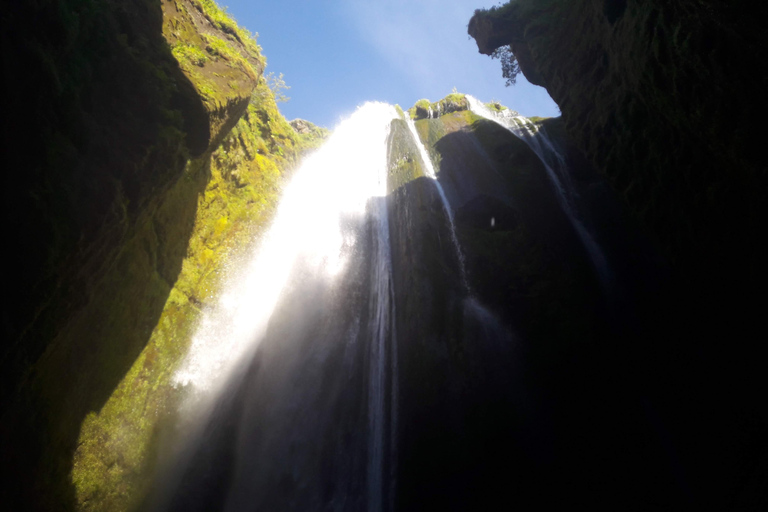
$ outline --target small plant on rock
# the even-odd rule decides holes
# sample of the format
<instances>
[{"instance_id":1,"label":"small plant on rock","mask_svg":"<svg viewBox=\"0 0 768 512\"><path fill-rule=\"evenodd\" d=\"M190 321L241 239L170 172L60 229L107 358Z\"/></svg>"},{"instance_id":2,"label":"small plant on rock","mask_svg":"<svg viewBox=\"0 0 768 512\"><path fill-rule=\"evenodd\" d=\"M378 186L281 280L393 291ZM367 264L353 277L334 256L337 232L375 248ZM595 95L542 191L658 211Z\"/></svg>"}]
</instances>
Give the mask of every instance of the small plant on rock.
<instances>
[{"instance_id":1,"label":"small plant on rock","mask_svg":"<svg viewBox=\"0 0 768 512\"><path fill-rule=\"evenodd\" d=\"M502 75L506 80L505 86L515 85L516 81L516 78L520 71L519 65L516 57L512 51L511 46L503 46L496 49L491 55L491 59L498 59L501 61L502 71Z\"/></svg>"},{"instance_id":2,"label":"small plant on rock","mask_svg":"<svg viewBox=\"0 0 768 512\"><path fill-rule=\"evenodd\" d=\"M283 91L291 88L286 85L283 77L283 73L280 73L276 78L273 72L271 72L266 75L266 80L269 87L272 91L276 102L287 102L290 98L285 95Z\"/></svg>"}]
</instances>

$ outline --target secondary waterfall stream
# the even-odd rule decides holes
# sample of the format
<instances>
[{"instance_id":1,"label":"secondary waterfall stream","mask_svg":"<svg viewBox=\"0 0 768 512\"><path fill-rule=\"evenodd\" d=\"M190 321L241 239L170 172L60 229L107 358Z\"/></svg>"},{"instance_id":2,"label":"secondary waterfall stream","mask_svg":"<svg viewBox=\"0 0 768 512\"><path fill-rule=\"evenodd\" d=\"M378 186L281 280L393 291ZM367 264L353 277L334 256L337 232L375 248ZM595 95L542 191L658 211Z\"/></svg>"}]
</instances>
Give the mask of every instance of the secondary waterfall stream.
<instances>
[{"instance_id":1,"label":"secondary waterfall stream","mask_svg":"<svg viewBox=\"0 0 768 512\"><path fill-rule=\"evenodd\" d=\"M499 124L507 129L527 144L539 158L544 166L562 209L567 216L589 256L601 284L606 291L610 289L612 280L611 272L603 251L585 225L579 214L576 202L576 193L570 177L568 166L564 157L542 129L536 129L531 121L524 116L504 114L511 111L493 112L473 96L466 95L471 110L478 115Z\"/></svg>"},{"instance_id":2,"label":"secondary waterfall stream","mask_svg":"<svg viewBox=\"0 0 768 512\"><path fill-rule=\"evenodd\" d=\"M442 205L448 221L452 243L457 256L463 285L468 295L471 293L467 276L466 271L465 259L459 242L457 236L453 211L442 186L437 179L433 164L429 155L417 132L414 121L408 116L406 116L406 121L410 132L417 146L422 161L424 165L427 176L433 180L441 200ZM430 108L430 117L431 119L432 113Z\"/></svg>"}]
</instances>

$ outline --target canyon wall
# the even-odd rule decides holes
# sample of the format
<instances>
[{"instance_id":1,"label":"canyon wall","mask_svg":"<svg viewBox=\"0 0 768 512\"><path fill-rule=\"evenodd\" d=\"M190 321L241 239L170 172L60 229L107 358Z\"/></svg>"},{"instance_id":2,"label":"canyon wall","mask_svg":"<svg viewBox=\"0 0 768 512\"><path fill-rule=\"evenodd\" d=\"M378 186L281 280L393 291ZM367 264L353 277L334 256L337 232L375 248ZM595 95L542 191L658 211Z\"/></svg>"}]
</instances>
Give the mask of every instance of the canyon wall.
<instances>
[{"instance_id":1,"label":"canyon wall","mask_svg":"<svg viewBox=\"0 0 768 512\"><path fill-rule=\"evenodd\" d=\"M528 80L546 88L561 110L566 130L574 144L611 183L632 215L665 258L668 276L659 280L660 288L643 292L635 331L617 340L620 352L606 357L609 364L632 363L648 394L649 407L674 456L678 484L693 503L710 507L756 507L764 497L768 450L763 439L768 423L768 412L761 390L766 388L765 372L759 366L761 346L753 334L761 331L762 293L766 284L766 248L756 240L766 216L768 175L760 142L762 117L768 111L765 93L768 76L758 64L765 58L768 42L758 17L746 2L689 1L677 2L618 0L517 0L495 8L476 11L467 28L483 54L490 54L497 48L508 46Z\"/></svg>"},{"instance_id":2,"label":"canyon wall","mask_svg":"<svg viewBox=\"0 0 768 512\"><path fill-rule=\"evenodd\" d=\"M209 0L134 1L129 3L101 0L90 2L46 2L8 6L3 15L3 63L7 94L3 98L3 134L7 172L3 207L13 248L5 288L14 295L3 312L2 381L2 436L4 473L20 475L19 484L3 487L3 501L18 510L126 510L138 498L154 468L161 424L168 428L178 395L169 381L201 310L217 288L225 262L249 244L271 216L284 174L291 169L304 149L314 145L315 131L299 134L282 118L262 74L266 62L254 38Z\"/></svg>"}]
</instances>

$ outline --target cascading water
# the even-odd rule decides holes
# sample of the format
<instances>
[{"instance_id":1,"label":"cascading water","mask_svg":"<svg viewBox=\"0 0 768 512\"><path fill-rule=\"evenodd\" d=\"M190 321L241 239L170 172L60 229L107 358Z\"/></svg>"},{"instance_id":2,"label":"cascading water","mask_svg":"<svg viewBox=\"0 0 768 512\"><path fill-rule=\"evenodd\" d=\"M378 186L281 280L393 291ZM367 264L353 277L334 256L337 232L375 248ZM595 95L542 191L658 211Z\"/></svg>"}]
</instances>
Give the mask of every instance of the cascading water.
<instances>
[{"instance_id":1,"label":"cascading water","mask_svg":"<svg viewBox=\"0 0 768 512\"><path fill-rule=\"evenodd\" d=\"M397 375L391 262L387 205L387 137L391 121L398 116L393 106L369 102L338 126L328 141L302 165L284 192L273 224L250 263L231 279L231 284L218 303L205 314L187 356L173 378L177 385L196 391L198 405L208 396L207 418L198 415L201 431L191 440L156 501L158 510L208 510L204 495L217 495L217 510L241 511L257 504L273 510L279 493L285 501L276 508L315 509L329 500L328 484L337 489L329 499L340 507L381 511L395 491L385 487L386 476L394 474L397 396ZM328 461L311 448L295 450L313 438L326 444L342 443L331 469L319 467ZM215 480L227 474L227 489L218 491L190 489L185 482ZM229 453L225 466L214 469L214 477L202 472L220 453ZM343 440L328 442L336 429L348 432ZM358 496L365 501L350 505L348 496ZM282 475L284 484L274 484L275 475Z\"/></svg>"},{"instance_id":2,"label":"cascading water","mask_svg":"<svg viewBox=\"0 0 768 512\"><path fill-rule=\"evenodd\" d=\"M603 251L597 243L579 216L576 201L576 194L565 159L545 133L543 129L536 129L534 125L528 118L518 115L507 115L493 112L474 97L467 95L467 99L472 112L482 117L492 121L506 128L530 147L539 158L545 168L548 177L555 190L559 204L577 233L590 259L604 290L608 291L611 286L612 276Z\"/></svg>"},{"instance_id":3,"label":"cascading water","mask_svg":"<svg viewBox=\"0 0 768 512\"><path fill-rule=\"evenodd\" d=\"M457 256L462 282L466 293L470 296L470 287L466 272L465 259L457 237L453 212L443 188L438 180L429 154L419 136L414 122L407 114L405 117L409 129L419 151L427 176L434 181L437 190L443 206L444 211L448 219L452 243Z\"/></svg>"},{"instance_id":4,"label":"cascading water","mask_svg":"<svg viewBox=\"0 0 768 512\"><path fill-rule=\"evenodd\" d=\"M406 119L409 151L416 150L427 180L407 182L394 191L386 189L391 158L400 158L390 133L397 111L389 105L366 104L337 128L329 140L303 164L285 190L274 221L251 262L240 272L217 304L206 311L187 358L174 376L177 385L193 392L206 407L190 422L195 430L154 494L154 511L331 510L395 511L399 499L414 487L412 468L398 465L398 460L430 460L431 456L412 445L413 420L422 408L411 397L435 392L441 399L423 402L435 412L434 421L453 416L453 405L460 404L448 439L462 439L457 425L472 424L470 400L487 392L502 403L514 403L521 392L509 362L515 359L515 335L471 293L463 253L457 235L453 210L413 120ZM441 372L451 366L463 372L420 390L422 371ZM447 227L452 242L444 253L438 238ZM461 460L472 460L472 450L462 452ZM482 374L462 373L483 367ZM398 358L403 358L402 383ZM416 258L403 266L403 258Z\"/></svg>"},{"instance_id":5,"label":"cascading water","mask_svg":"<svg viewBox=\"0 0 768 512\"><path fill-rule=\"evenodd\" d=\"M274 222L250 264L241 272L231 278L231 285L221 297L216 307L205 316L194 338L187 357L173 378L177 384L191 385L200 390L209 390L226 376L236 362L244 358L257 347L280 294L296 261L301 258L307 260L313 271L325 275L331 279L342 270L357 242L353 235L343 230L344 220L350 216L362 216L369 198L386 195L386 156L382 140L386 140L387 127L391 119L397 116L393 108L382 104L367 104L347 122L342 124L323 148L308 159L285 190Z\"/></svg>"}]
</instances>

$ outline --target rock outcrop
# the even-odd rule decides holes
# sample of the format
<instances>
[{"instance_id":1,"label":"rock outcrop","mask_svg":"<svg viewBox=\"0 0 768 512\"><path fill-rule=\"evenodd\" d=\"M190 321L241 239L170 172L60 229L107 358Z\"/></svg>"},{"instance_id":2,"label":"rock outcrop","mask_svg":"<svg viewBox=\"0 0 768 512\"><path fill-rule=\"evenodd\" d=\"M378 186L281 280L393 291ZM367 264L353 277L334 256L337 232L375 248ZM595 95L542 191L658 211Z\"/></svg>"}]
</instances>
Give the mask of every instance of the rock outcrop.
<instances>
[{"instance_id":1,"label":"rock outcrop","mask_svg":"<svg viewBox=\"0 0 768 512\"><path fill-rule=\"evenodd\" d=\"M294 119L289 122L290 125L301 138L304 144L308 148L314 146L323 141L331 132L326 128L318 126L306 120L300 119Z\"/></svg>"},{"instance_id":2,"label":"rock outcrop","mask_svg":"<svg viewBox=\"0 0 768 512\"><path fill-rule=\"evenodd\" d=\"M457 93L453 93L436 102L432 103L425 99L420 100L412 107L407 111L413 120L433 118L437 118L444 114L449 113L462 111L468 109L468 104L464 94Z\"/></svg>"},{"instance_id":3,"label":"rock outcrop","mask_svg":"<svg viewBox=\"0 0 768 512\"><path fill-rule=\"evenodd\" d=\"M315 128L313 124L305 120L301 119L295 119L289 122L297 133L302 134L307 134L312 132L314 127Z\"/></svg>"}]
</instances>

